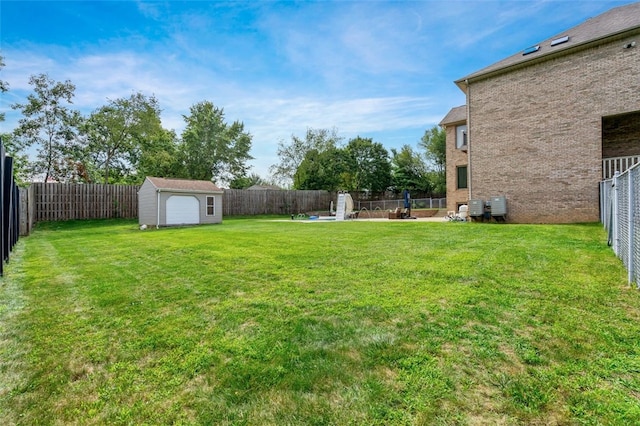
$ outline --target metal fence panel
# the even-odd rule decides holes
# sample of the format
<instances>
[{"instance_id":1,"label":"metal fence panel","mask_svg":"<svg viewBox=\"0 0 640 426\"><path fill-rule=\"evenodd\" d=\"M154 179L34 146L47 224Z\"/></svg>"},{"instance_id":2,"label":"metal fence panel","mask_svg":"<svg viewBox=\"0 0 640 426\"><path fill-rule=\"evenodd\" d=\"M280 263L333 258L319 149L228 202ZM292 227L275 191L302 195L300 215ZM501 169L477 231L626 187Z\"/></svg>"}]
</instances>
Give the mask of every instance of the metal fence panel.
<instances>
[{"instance_id":1,"label":"metal fence panel","mask_svg":"<svg viewBox=\"0 0 640 426\"><path fill-rule=\"evenodd\" d=\"M640 163L622 173L618 173L611 179L600 182L600 201L601 221L608 232L608 241L615 253L622 261L628 272L628 282L635 282L640 289Z\"/></svg>"},{"instance_id":2,"label":"metal fence panel","mask_svg":"<svg viewBox=\"0 0 640 426\"><path fill-rule=\"evenodd\" d=\"M4 271L4 263L9 261L10 254L19 237L19 232L20 214L18 191L13 174L13 158L7 155L1 137L0 139L0 276Z\"/></svg>"},{"instance_id":3,"label":"metal fence panel","mask_svg":"<svg viewBox=\"0 0 640 426\"><path fill-rule=\"evenodd\" d=\"M629 173L632 184L630 188L630 209L631 214L630 221L630 241L631 243L629 253L630 260L629 279L632 282L640 283L640 198L640 167L634 167Z\"/></svg>"}]
</instances>

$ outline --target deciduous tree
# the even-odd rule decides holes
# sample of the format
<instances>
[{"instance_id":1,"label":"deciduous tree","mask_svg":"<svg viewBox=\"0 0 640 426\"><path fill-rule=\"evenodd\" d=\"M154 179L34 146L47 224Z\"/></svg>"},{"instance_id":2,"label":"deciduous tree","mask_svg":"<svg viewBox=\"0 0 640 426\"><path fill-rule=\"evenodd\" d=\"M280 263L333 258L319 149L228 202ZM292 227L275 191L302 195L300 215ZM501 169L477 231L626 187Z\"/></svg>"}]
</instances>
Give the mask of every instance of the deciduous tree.
<instances>
[{"instance_id":1,"label":"deciduous tree","mask_svg":"<svg viewBox=\"0 0 640 426\"><path fill-rule=\"evenodd\" d=\"M253 158L249 154L251 147L252 137L249 133L244 131L244 124L236 121L229 125L224 120L224 111L207 100L193 105L190 109L190 115L184 116L186 127L182 134L182 139L179 149L183 177L202 180L212 180L220 186L226 186L235 179L246 175L249 168L247 161Z\"/></svg>"},{"instance_id":2,"label":"deciduous tree","mask_svg":"<svg viewBox=\"0 0 640 426\"><path fill-rule=\"evenodd\" d=\"M0 80L0 94L2 93L6 93L9 89L9 84L3 80ZM4 59L1 55L0 57L0 71L5 67ZM4 112L0 112L0 122L4 121L5 119L5 114Z\"/></svg>"},{"instance_id":3,"label":"deciduous tree","mask_svg":"<svg viewBox=\"0 0 640 426\"><path fill-rule=\"evenodd\" d=\"M388 152L381 143L374 142L369 138L363 138L359 137L350 140L346 147L349 164L348 168L350 176L349 179L349 190L362 191L381 192L387 190L391 183L391 168Z\"/></svg>"},{"instance_id":4,"label":"deciduous tree","mask_svg":"<svg viewBox=\"0 0 640 426\"><path fill-rule=\"evenodd\" d=\"M430 192L431 186L427 174L426 166L424 161L420 154L414 151L412 147L408 145L403 145L400 150L392 149L392 157L391 161L392 167L392 179L395 192L400 192L405 189L412 191Z\"/></svg>"},{"instance_id":5,"label":"deciduous tree","mask_svg":"<svg viewBox=\"0 0 640 426\"><path fill-rule=\"evenodd\" d=\"M258 174L253 173L248 176L239 177L230 182L230 188L235 189L246 189L252 186L257 185L271 185L271 183L258 175Z\"/></svg>"},{"instance_id":6,"label":"deciduous tree","mask_svg":"<svg viewBox=\"0 0 640 426\"><path fill-rule=\"evenodd\" d=\"M434 167L432 175L432 183L434 192L441 194L446 194L446 131L438 126L435 126L425 132L418 145L425 150L425 156L431 163Z\"/></svg>"},{"instance_id":7,"label":"deciduous tree","mask_svg":"<svg viewBox=\"0 0 640 426\"><path fill-rule=\"evenodd\" d=\"M29 164L30 172L35 175L41 175L46 183L50 178L59 181L68 181L75 172L74 162L78 147L77 132L78 127L81 123L81 116L77 111L70 109L75 90L75 86L68 80L64 82L57 82L53 80L46 74L30 76L29 82L34 88L34 93L28 95L26 104L12 104L12 108L20 110L23 116L19 121L14 133L17 139L16 143L23 147L37 146L37 158Z\"/></svg>"},{"instance_id":8,"label":"deciduous tree","mask_svg":"<svg viewBox=\"0 0 640 426\"><path fill-rule=\"evenodd\" d=\"M87 143L84 149L85 159L84 163L91 180L105 183L124 182L136 170L138 163L151 148L151 142L163 141L165 136L160 120L160 109L155 96L148 97L140 93L136 93L127 98L121 98L109 101L107 105L100 107L90 115L83 128Z\"/></svg>"},{"instance_id":9,"label":"deciduous tree","mask_svg":"<svg viewBox=\"0 0 640 426\"><path fill-rule=\"evenodd\" d=\"M346 188L345 181L345 176L347 176L348 158L345 150L340 148L331 147L321 152L315 149L308 151L305 157L295 173L294 178L295 184L293 189L310 190L320 190L335 191Z\"/></svg>"},{"instance_id":10,"label":"deciduous tree","mask_svg":"<svg viewBox=\"0 0 640 426\"><path fill-rule=\"evenodd\" d=\"M25 184L29 180L28 165L28 156L24 154L20 145L16 144L16 139L12 133L0 134L0 138L7 154L13 158L13 162L14 178L19 185Z\"/></svg>"},{"instance_id":11,"label":"deciduous tree","mask_svg":"<svg viewBox=\"0 0 640 426\"><path fill-rule=\"evenodd\" d=\"M145 176L172 177L182 177L179 160L178 149L179 142L177 136L173 130L159 129L145 138L140 140L134 156L134 163L136 166L136 183L141 183Z\"/></svg>"},{"instance_id":12,"label":"deciduous tree","mask_svg":"<svg viewBox=\"0 0 640 426\"><path fill-rule=\"evenodd\" d=\"M343 138L338 136L338 132L336 128L328 129L318 129L308 128L304 139L294 135L291 136L291 140L288 144L283 141L279 141L277 152L279 163L271 166L270 171L274 179L284 185L292 185L297 188L300 183L295 181L295 176L298 169L309 151L314 150L321 153L331 148L335 148L339 146Z\"/></svg>"},{"instance_id":13,"label":"deciduous tree","mask_svg":"<svg viewBox=\"0 0 640 426\"><path fill-rule=\"evenodd\" d=\"M14 177L17 183L20 184L25 182L27 178L26 168L28 163L28 159L26 155L22 153L24 148L18 138L14 137L14 135L9 133L0 133L0 138L7 154L13 157L13 161ZM9 89L9 84L1 79L0 81L0 93L6 93ZM5 65L2 56L0 56L0 72ZM5 114L0 112L0 122L5 121Z\"/></svg>"}]
</instances>

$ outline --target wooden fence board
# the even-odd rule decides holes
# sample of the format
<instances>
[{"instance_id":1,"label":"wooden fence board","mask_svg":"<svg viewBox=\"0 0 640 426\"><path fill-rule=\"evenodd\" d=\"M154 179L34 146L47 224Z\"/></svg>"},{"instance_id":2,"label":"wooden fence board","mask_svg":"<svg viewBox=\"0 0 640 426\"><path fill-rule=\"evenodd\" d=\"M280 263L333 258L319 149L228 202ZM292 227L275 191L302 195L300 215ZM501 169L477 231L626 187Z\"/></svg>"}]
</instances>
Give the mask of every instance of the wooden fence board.
<instances>
[{"instance_id":1,"label":"wooden fence board","mask_svg":"<svg viewBox=\"0 0 640 426\"><path fill-rule=\"evenodd\" d=\"M52 184L36 183L31 185L35 208L34 221L53 221L83 219L123 218L137 218L137 194L138 186L90 184Z\"/></svg>"},{"instance_id":2,"label":"wooden fence board","mask_svg":"<svg viewBox=\"0 0 640 426\"><path fill-rule=\"evenodd\" d=\"M274 214L295 214L321 210L322 211L328 211L332 199L334 198L335 194L325 191L269 190L254 190L256 191L243 190L225 189L223 199L223 215L251 215Z\"/></svg>"}]
</instances>

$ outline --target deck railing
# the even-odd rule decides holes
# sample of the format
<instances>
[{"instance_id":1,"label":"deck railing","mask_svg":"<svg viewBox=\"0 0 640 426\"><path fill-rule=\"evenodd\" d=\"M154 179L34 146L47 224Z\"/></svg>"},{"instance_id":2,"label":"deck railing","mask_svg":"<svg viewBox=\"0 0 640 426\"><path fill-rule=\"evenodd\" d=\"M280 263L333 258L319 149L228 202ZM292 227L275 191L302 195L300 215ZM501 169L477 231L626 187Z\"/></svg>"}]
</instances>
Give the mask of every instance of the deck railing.
<instances>
[{"instance_id":1,"label":"deck railing","mask_svg":"<svg viewBox=\"0 0 640 426\"><path fill-rule=\"evenodd\" d=\"M617 171L621 173L627 170L637 163L640 163L640 155L636 155L632 156L617 157L607 158L602 160L603 179L610 179L614 176Z\"/></svg>"}]
</instances>

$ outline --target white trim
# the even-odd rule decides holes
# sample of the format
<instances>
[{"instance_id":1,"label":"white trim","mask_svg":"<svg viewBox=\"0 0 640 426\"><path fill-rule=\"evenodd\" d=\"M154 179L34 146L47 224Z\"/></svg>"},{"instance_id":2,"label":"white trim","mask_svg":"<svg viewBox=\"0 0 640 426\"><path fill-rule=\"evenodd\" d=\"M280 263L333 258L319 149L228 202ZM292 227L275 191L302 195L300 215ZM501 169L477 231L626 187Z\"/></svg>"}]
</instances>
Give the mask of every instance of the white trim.
<instances>
[{"instance_id":1,"label":"white trim","mask_svg":"<svg viewBox=\"0 0 640 426\"><path fill-rule=\"evenodd\" d=\"M157 190L157 218L156 229L158 229L160 224L160 202L161 198L160 194L160 190Z\"/></svg>"},{"instance_id":2,"label":"white trim","mask_svg":"<svg viewBox=\"0 0 640 426\"><path fill-rule=\"evenodd\" d=\"M208 195L206 196L205 205L205 216L210 216L208 217L215 216L215 205L216 207L215 196L213 195ZM213 202L212 205L213 209L213 213L211 214L208 213L209 202L208 204L208 202L210 198L211 198Z\"/></svg>"},{"instance_id":3,"label":"white trim","mask_svg":"<svg viewBox=\"0 0 640 426\"><path fill-rule=\"evenodd\" d=\"M162 188L157 188L157 191L168 192L177 192L175 193L182 192L188 194L224 194L224 191L220 190L221 191L208 191L206 190L204 191L196 189L184 189Z\"/></svg>"}]
</instances>

